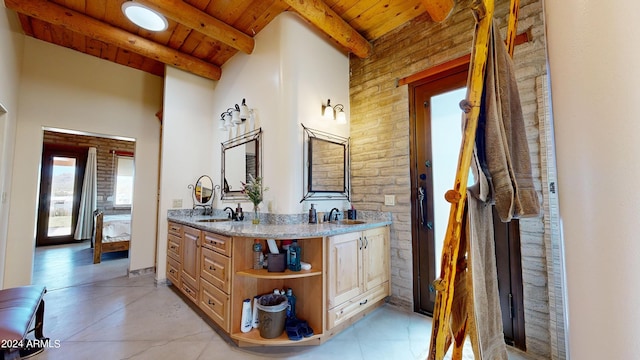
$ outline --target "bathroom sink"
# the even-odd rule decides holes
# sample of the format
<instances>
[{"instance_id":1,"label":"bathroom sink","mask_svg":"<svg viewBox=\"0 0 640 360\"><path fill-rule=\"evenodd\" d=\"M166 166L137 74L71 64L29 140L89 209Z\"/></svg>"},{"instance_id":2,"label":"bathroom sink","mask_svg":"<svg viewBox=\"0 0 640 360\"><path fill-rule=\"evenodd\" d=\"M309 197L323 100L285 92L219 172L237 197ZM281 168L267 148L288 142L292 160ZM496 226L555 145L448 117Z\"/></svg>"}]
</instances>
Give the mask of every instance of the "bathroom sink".
<instances>
[{"instance_id":1,"label":"bathroom sink","mask_svg":"<svg viewBox=\"0 0 640 360\"><path fill-rule=\"evenodd\" d=\"M229 221L232 219L226 218L208 218L206 219L202 219L196 221L198 222L222 222Z\"/></svg>"},{"instance_id":2,"label":"bathroom sink","mask_svg":"<svg viewBox=\"0 0 640 360\"><path fill-rule=\"evenodd\" d=\"M343 219L345 220L340 220L336 222L335 223L339 225L350 225L363 224L367 222L360 220Z\"/></svg>"}]
</instances>

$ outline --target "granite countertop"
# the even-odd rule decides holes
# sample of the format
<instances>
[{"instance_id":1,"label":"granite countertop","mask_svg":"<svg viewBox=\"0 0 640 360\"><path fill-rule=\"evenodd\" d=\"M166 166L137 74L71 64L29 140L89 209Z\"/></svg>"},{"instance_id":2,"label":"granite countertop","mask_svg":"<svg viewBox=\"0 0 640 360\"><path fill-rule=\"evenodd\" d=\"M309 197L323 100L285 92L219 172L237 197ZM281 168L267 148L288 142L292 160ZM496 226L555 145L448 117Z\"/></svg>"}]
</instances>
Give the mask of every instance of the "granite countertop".
<instances>
[{"instance_id":1,"label":"granite countertop","mask_svg":"<svg viewBox=\"0 0 640 360\"><path fill-rule=\"evenodd\" d=\"M268 223L252 224L251 220L237 221L229 221L205 222L200 220L213 219L224 219L224 217L216 216L192 215L173 215L169 214L167 220L207 231L228 236L250 237L276 239L284 239L321 237L366 230L373 228L390 225L392 221L385 219L363 219L361 224L347 224L332 223L310 224L306 223L288 224L272 224Z\"/></svg>"}]
</instances>

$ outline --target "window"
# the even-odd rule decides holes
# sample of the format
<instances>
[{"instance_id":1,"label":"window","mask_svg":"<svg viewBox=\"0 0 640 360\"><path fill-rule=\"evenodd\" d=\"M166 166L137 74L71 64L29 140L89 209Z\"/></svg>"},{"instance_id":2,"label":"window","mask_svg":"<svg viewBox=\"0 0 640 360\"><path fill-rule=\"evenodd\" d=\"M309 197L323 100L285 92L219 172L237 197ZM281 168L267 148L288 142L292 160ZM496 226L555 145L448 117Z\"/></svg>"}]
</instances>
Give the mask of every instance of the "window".
<instances>
[{"instance_id":1,"label":"window","mask_svg":"<svg viewBox=\"0 0 640 360\"><path fill-rule=\"evenodd\" d=\"M116 156L115 202L114 206L126 207L130 207L132 203L133 195L134 164L134 157L124 156Z\"/></svg>"}]
</instances>

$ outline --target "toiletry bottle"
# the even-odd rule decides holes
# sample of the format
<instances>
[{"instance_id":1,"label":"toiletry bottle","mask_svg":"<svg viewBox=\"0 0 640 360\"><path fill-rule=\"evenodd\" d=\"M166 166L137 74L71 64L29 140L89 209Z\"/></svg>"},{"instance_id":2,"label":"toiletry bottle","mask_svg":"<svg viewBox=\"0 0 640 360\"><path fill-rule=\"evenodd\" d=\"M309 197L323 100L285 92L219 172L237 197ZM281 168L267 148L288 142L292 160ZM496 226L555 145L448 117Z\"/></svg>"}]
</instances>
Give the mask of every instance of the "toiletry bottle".
<instances>
[{"instance_id":1,"label":"toiletry bottle","mask_svg":"<svg viewBox=\"0 0 640 360\"><path fill-rule=\"evenodd\" d=\"M300 259L301 251L301 247L298 245L297 240L293 240L293 243L290 245L289 250L289 257L290 261L288 265L290 271L300 271L301 269Z\"/></svg>"},{"instance_id":2,"label":"toiletry bottle","mask_svg":"<svg viewBox=\"0 0 640 360\"><path fill-rule=\"evenodd\" d=\"M239 202L235 211L236 213L236 219L234 220L241 221L245 218L244 217L243 210L240 203Z\"/></svg>"},{"instance_id":3,"label":"toiletry bottle","mask_svg":"<svg viewBox=\"0 0 640 360\"><path fill-rule=\"evenodd\" d=\"M295 309L296 301L296 297L294 296L291 288L288 288L286 292L286 296L288 300L288 305L286 315L287 319L294 319L296 318Z\"/></svg>"},{"instance_id":4,"label":"toiletry bottle","mask_svg":"<svg viewBox=\"0 0 640 360\"><path fill-rule=\"evenodd\" d=\"M317 222L317 215L315 207L315 204L311 204L311 208L309 210L309 223L312 224L316 224Z\"/></svg>"},{"instance_id":5,"label":"toiletry bottle","mask_svg":"<svg viewBox=\"0 0 640 360\"><path fill-rule=\"evenodd\" d=\"M286 263L285 261L286 266L287 268L290 262L289 248L292 242L291 240L282 240L282 248L283 250L286 254Z\"/></svg>"},{"instance_id":6,"label":"toiletry bottle","mask_svg":"<svg viewBox=\"0 0 640 360\"><path fill-rule=\"evenodd\" d=\"M253 269L254 269L258 270L263 268L262 251L262 246L259 240L255 238L253 248L254 255L253 264Z\"/></svg>"},{"instance_id":7,"label":"toiletry bottle","mask_svg":"<svg viewBox=\"0 0 640 360\"><path fill-rule=\"evenodd\" d=\"M244 333L248 332L253 328L252 323L252 318L251 299L246 299L244 300L243 301L242 309L241 324L241 331Z\"/></svg>"},{"instance_id":8,"label":"toiletry bottle","mask_svg":"<svg viewBox=\"0 0 640 360\"><path fill-rule=\"evenodd\" d=\"M252 327L254 328L258 328L259 326L258 307L257 307L260 296L256 295L253 300L252 320Z\"/></svg>"}]
</instances>

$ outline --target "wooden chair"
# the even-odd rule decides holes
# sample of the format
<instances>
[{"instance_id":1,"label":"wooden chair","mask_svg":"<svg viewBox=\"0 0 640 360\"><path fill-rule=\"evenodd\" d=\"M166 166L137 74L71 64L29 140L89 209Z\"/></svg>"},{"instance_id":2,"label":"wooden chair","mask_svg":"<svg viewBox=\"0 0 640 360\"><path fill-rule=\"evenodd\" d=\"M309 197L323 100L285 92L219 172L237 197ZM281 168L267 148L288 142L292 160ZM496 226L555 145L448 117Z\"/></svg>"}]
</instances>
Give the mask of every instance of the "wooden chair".
<instances>
[{"instance_id":1,"label":"wooden chair","mask_svg":"<svg viewBox=\"0 0 640 360\"><path fill-rule=\"evenodd\" d=\"M102 253L121 251L125 251L129 250L130 239L114 241L106 241L103 238L103 229L104 213L100 210L96 210L94 213L94 228L92 242L94 250L94 264L100 263Z\"/></svg>"}]
</instances>

